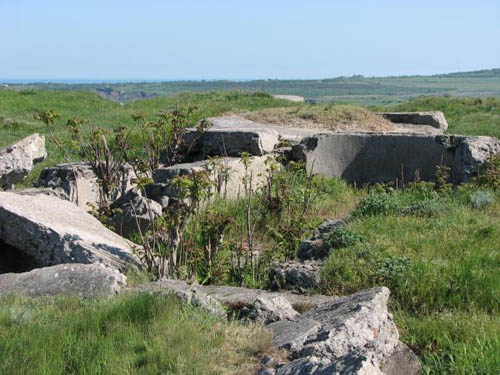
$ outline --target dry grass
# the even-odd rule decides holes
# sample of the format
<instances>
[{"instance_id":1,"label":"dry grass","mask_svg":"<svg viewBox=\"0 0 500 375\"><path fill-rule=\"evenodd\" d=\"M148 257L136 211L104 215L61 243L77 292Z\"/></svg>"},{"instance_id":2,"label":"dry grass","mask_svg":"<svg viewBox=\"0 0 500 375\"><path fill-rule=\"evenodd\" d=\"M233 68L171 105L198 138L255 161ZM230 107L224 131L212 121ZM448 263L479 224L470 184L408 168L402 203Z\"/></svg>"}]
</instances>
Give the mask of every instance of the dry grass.
<instances>
[{"instance_id":1,"label":"dry grass","mask_svg":"<svg viewBox=\"0 0 500 375\"><path fill-rule=\"evenodd\" d=\"M353 105L330 105L305 105L293 107L279 108L271 108L253 112L248 112L240 114L243 118L265 124L279 126L303 128L316 128L325 129L338 132L351 131L374 132L381 132L396 131L397 129L391 122L376 114L362 107Z\"/></svg>"},{"instance_id":2,"label":"dry grass","mask_svg":"<svg viewBox=\"0 0 500 375\"><path fill-rule=\"evenodd\" d=\"M276 359L282 360L286 360L286 354L273 347L271 343L271 333L263 327L259 325L242 325L241 322L224 327L226 340L225 340L217 355L224 359L222 363L214 363L214 372L223 375L241 374L242 375L255 375L260 365L254 360L265 355L268 355Z\"/></svg>"}]
</instances>

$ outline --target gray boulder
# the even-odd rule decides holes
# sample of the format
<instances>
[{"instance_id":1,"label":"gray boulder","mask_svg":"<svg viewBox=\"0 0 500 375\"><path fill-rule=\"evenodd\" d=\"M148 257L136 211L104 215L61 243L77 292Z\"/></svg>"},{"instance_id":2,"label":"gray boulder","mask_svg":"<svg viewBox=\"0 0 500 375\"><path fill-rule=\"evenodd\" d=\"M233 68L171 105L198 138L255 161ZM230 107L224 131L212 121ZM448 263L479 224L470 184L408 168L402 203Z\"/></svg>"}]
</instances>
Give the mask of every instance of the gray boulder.
<instances>
[{"instance_id":1,"label":"gray boulder","mask_svg":"<svg viewBox=\"0 0 500 375\"><path fill-rule=\"evenodd\" d=\"M273 342L277 347L290 350L291 361L277 369L278 375L319 374L380 374L393 375L398 374L417 375L421 368L416 356L399 341L399 335L391 315L386 308L390 290L383 287L364 290L347 297L339 298L321 305L305 313L297 321L280 321L267 326L273 334ZM398 358L407 358L399 362Z\"/></svg>"},{"instance_id":2,"label":"gray boulder","mask_svg":"<svg viewBox=\"0 0 500 375\"><path fill-rule=\"evenodd\" d=\"M265 324L269 324L277 321L286 320L293 320L298 318L300 314L295 310L293 308L289 301L285 298L280 296L270 298L266 297L258 297L255 301L250 311L248 316L251 320Z\"/></svg>"},{"instance_id":3,"label":"gray boulder","mask_svg":"<svg viewBox=\"0 0 500 375\"><path fill-rule=\"evenodd\" d=\"M130 234L139 230L144 234L149 229L151 224L154 220L162 215L162 205L145 197L136 189L131 189L114 202L110 206L116 213L110 218L116 231L116 232L123 236L127 236Z\"/></svg>"},{"instance_id":4,"label":"gray boulder","mask_svg":"<svg viewBox=\"0 0 500 375\"><path fill-rule=\"evenodd\" d=\"M38 195L22 195L9 192L0 192L0 240L32 257L40 266L49 266L64 263L98 263L111 268L123 270L130 266L137 266L138 264L134 255L132 244L105 227L94 217L68 201L42 194Z\"/></svg>"},{"instance_id":5,"label":"gray boulder","mask_svg":"<svg viewBox=\"0 0 500 375\"><path fill-rule=\"evenodd\" d=\"M126 278L121 273L92 264L64 264L35 269L31 271L23 273L9 273L0 275L0 297L12 294L12 295L28 297L36 297L54 295L74 295L86 298L95 298L115 295L126 283Z\"/></svg>"},{"instance_id":6,"label":"gray boulder","mask_svg":"<svg viewBox=\"0 0 500 375\"><path fill-rule=\"evenodd\" d=\"M271 282L271 287L274 289L283 289L296 290L300 292L305 292L309 290L318 288L320 281L320 271L322 266L322 262L313 260L307 260L302 262L296 261L291 261L279 264L279 265L270 269L269 274Z\"/></svg>"},{"instance_id":7,"label":"gray boulder","mask_svg":"<svg viewBox=\"0 0 500 375\"><path fill-rule=\"evenodd\" d=\"M45 137L36 133L27 137L0 150L0 189L12 189L15 184L23 181L33 168L35 164L44 160L47 155L45 147Z\"/></svg>"},{"instance_id":8,"label":"gray boulder","mask_svg":"<svg viewBox=\"0 0 500 375\"><path fill-rule=\"evenodd\" d=\"M304 260L317 259L321 259L328 255L328 250L325 246L325 240L332 231L336 228L340 226L344 226L346 224L344 220L337 219L333 219L327 221L323 223L316 229L313 237L307 240L302 240L297 251L297 255L299 259Z\"/></svg>"},{"instance_id":9,"label":"gray boulder","mask_svg":"<svg viewBox=\"0 0 500 375\"><path fill-rule=\"evenodd\" d=\"M392 122L398 124L404 124L417 125L430 126L442 130L444 133L448 128L448 124L446 119L444 115L441 111L431 111L427 112L383 112L378 114Z\"/></svg>"}]
</instances>

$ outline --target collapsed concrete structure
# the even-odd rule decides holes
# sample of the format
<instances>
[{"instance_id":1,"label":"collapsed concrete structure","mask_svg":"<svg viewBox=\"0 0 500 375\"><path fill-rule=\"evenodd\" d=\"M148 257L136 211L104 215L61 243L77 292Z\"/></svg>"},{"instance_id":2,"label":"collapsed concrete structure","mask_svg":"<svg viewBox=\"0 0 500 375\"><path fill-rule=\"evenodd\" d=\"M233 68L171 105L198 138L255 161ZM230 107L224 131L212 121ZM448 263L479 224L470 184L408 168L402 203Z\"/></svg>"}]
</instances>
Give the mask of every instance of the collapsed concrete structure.
<instances>
[{"instance_id":1,"label":"collapsed concrete structure","mask_svg":"<svg viewBox=\"0 0 500 375\"><path fill-rule=\"evenodd\" d=\"M314 173L330 177L339 177L351 183L371 183L401 181L413 181L417 175L421 180L434 180L437 166L441 164L451 168L451 178L453 183L469 182L490 155L500 152L500 140L489 137L472 137L448 135L396 134L360 134L320 134L306 138L297 145L293 146L292 156L293 160L300 160L305 162L307 168Z\"/></svg>"},{"instance_id":2,"label":"collapsed concrete structure","mask_svg":"<svg viewBox=\"0 0 500 375\"><path fill-rule=\"evenodd\" d=\"M400 125L401 132L371 133L343 133L310 128L304 129L264 125L235 116L208 119L213 124L194 146L185 163L159 168L153 176L153 183L145 187L145 196L133 187L131 172L124 171L122 189L113 204L123 211L112 219L121 234L130 231L138 224L146 231L153 210L157 217L177 197L172 178L200 171L213 171L218 166L227 171L228 178L221 178L224 174L210 176L217 184L217 193L229 198L236 198L242 190L243 179L250 174L255 179L253 189L264 181L268 158L283 155L288 160L301 160L312 173L342 178L352 183L369 183L413 180L416 176L423 180L434 180L437 165L450 166L453 183L468 182L490 155L500 152L500 141L494 138L444 135L447 124L442 114L386 114L382 115ZM417 374L420 370L418 359L399 339L397 329L387 309L389 290L383 287L366 290L344 298L277 293L242 288L192 285L180 280L164 280L138 288L142 291L172 294L182 300L201 306L218 315L225 315L229 310L239 316L267 324L273 335L273 345L290 351L290 362L267 366L262 373L283 375L340 373L351 374ZM117 234L110 231L81 208L99 201L97 179L87 164L55 166L42 172L38 185L45 191L31 191L24 194L0 193L0 252L21 251L32 264L12 264L17 273L0 274L0 295L13 293L31 296L72 293L88 298L113 295L125 285L125 277L119 272L138 263L133 246ZM313 288L319 281L320 263L315 259L322 249L314 244L323 239L325 232L344 223L332 221L323 225L309 242L305 240L298 257L306 261L283 266L274 273L280 288L287 283L297 290ZM249 153L252 162L248 168L240 160L241 153ZM188 142L195 134L189 129L185 136ZM308 305L309 312L297 311ZM0 267L0 273L13 270Z\"/></svg>"}]
</instances>

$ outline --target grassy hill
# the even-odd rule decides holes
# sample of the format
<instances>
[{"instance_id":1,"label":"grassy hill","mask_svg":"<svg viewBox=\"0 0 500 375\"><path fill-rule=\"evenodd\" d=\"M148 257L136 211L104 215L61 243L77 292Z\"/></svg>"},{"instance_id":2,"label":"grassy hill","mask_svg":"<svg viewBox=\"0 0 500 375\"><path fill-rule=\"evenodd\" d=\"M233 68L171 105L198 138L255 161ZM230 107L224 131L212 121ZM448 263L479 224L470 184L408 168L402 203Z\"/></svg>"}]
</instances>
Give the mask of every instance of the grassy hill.
<instances>
[{"instance_id":1,"label":"grassy hill","mask_svg":"<svg viewBox=\"0 0 500 375\"><path fill-rule=\"evenodd\" d=\"M35 132L47 135L48 131L44 124L34 119L34 115L39 111L54 110L60 115L61 120L55 124L54 128L56 136L66 139L71 136L64 123L69 119L85 118L100 126L108 128L119 126L134 128L136 125L132 119L131 114L141 112L152 118L159 112L196 105L197 109L192 115L190 123L194 125L200 119L212 116L216 116L226 112L243 112L276 107L284 107L294 105L288 101L276 99L266 94L259 93L215 92L202 94L198 93L186 93L170 97L161 97L128 103L124 105L104 98L95 93L84 91L0 90L0 147L5 146L19 139ZM41 168L58 163L63 162L62 155L52 143L48 142L48 159L37 166L28 182L35 178Z\"/></svg>"},{"instance_id":2,"label":"grassy hill","mask_svg":"<svg viewBox=\"0 0 500 375\"><path fill-rule=\"evenodd\" d=\"M239 90L303 96L313 101L324 102L342 102L357 103L367 105L378 105L391 104L409 100L422 95L443 95L484 97L489 96L500 96L500 68L481 71L422 76L365 77L361 76L341 77L311 80L279 80L275 79L242 81L229 81L225 80L209 81L136 82L132 83L74 84L45 83L11 86L17 89L80 90L92 91L117 101L124 102L156 96L170 96L183 92L204 92L226 90Z\"/></svg>"}]
</instances>

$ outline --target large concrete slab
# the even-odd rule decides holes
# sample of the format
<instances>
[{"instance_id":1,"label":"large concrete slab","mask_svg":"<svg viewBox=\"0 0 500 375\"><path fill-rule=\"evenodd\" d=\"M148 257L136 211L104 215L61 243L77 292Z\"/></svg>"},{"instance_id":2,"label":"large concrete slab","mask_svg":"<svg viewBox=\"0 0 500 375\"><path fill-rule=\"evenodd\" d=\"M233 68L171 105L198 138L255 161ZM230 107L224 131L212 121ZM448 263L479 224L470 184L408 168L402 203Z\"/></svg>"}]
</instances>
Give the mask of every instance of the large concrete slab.
<instances>
[{"instance_id":1,"label":"large concrete slab","mask_svg":"<svg viewBox=\"0 0 500 375\"><path fill-rule=\"evenodd\" d=\"M292 157L297 160L303 160L306 164L307 168L315 173L331 177L340 177L351 183L369 183L388 182L397 180L414 181L416 172L421 180L431 180L435 179L436 167L442 163L451 167L451 176L454 183L467 182L476 174L478 167L484 163L491 154L500 152L500 140L489 137L471 137L447 135L397 134L373 134L361 133L343 134L339 133L334 134L329 133L306 138L298 145L294 146L292 152Z\"/></svg>"},{"instance_id":2,"label":"large concrete slab","mask_svg":"<svg viewBox=\"0 0 500 375\"><path fill-rule=\"evenodd\" d=\"M275 130L261 126L251 121L236 116L211 118L206 120L212 125L201 136L192 148L192 153L197 153L201 154L203 159L207 156L229 156L236 157L245 152L255 156L260 156L272 152L279 143L279 135ZM188 129L185 135L185 140L187 144L191 144L197 135L196 129Z\"/></svg>"},{"instance_id":3,"label":"large concrete slab","mask_svg":"<svg viewBox=\"0 0 500 375\"><path fill-rule=\"evenodd\" d=\"M126 267L139 265L134 255L131 243L105 227L94 217L72 203L58 198L42 194L38 195L22 195L10 192L0 192L0 240L33 258L41 266L48 266L65 263L98 263L106 267L125 271Z\"/></svg>"}]
</instances>

